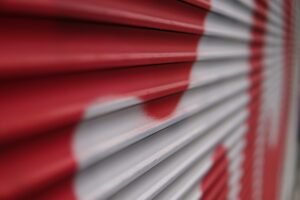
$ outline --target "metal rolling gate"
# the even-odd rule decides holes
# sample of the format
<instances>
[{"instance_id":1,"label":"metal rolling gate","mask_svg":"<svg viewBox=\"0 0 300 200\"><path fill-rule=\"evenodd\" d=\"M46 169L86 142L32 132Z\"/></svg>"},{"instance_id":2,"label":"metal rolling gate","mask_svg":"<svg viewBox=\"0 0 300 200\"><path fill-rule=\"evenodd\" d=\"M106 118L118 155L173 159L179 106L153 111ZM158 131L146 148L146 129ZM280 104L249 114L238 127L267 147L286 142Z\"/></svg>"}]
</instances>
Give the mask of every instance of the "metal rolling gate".
<instances>
[{"instance_id":1,"label":"metal rolling gate","mask_svg":"<svg viewBox=\"0 0 300 200\"><path fill-rule=\"evenodd\" d=\"M7 200L13 199L96 200L110 199L115 200L191 200L195 199L212 200L288 200L291 190L293 173L295 141L297 67L296 62L296 20L300 6L292 0L101 0L0 0L0 114L0 199Z\"/></svg>"}]
</instances>

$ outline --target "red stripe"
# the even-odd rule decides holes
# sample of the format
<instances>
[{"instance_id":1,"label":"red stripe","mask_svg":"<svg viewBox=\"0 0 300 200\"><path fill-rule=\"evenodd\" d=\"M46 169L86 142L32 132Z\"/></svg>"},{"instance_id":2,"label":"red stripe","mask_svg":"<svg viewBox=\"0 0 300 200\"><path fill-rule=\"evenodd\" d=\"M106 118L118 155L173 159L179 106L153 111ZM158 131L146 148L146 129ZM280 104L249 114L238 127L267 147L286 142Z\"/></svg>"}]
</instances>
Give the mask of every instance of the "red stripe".
<instances>
[{"instance_id":1,"label":"red stripe","mask_svg":"<svg viewBox=\"0 0 300 200\"><path fill-rule=\"evenodd\" d=\"M30 138L15 144L0 148L0 158L1 162L0 169L0 176L2 181L0 183L0 199L8 199L24 198L32 199L35 192L43 190L49 186L64 180L66 177L70 177L75 171L76 166L74 158L71 151L71 146L73 128L69 128L61 131L46 133L38 137ZM66 184L65 187L66 191L69 195L74 194L70 184Z\"/></svg>"},{"instance_id":2,"label":"red stripe","mask_svg":"<svg viewBox=\"0 0 300 200\"><path fill-rule=\"evenodd\" d=\"M18 15L23 14L51 17L59 17L86 20L97 22L106 22L144 27L183 32L187 32L197 34L201 34L204 28L198 23L205 17L206 13L183 2L171 0L162 0L158 1L148 0L115 0L111 1L103 0L39 0L32 1L16 0L1 0L0 5L0 12L6 12L13 13ZM206 5L210 6L207 2Z\"/></svg>"},{"instance_id":3,"label":"red stripe","mask_svg":"<svg viewBox=\"0 0 300 200\"><path fill-rule=\"evenodd\" d=\"M227 197L228 195L228 184L227 186L228 180L228 174L225 174L225 175L221 177L215 185L208 192L204 193L201 199L202 200L215 200L222 192L223 194L223 195Z\"/></svg>"},{"instance_id":4,"label":"red stripe","mask_svg":"<svg viewBox=\"0 0 300 200\"><path fill-rule=\"evenodd\" d=\"M266 27L267 23L267 0L255 0L254 2L255 6L253 16L253 25L251 31L250 53L251 55L249 60L251 69L255 69L258 81L258 83L255 83L252 73L248 76L251 81L251 88L253 88L255 84L259 95L254 96L250 88L249 92L250 96L253 102L255 99L255 104L248 107L249 112L250 116L248 120L248 125L249 129L246 135L247 146L244 151L245 157L246 158L243 164L244 172L245 172L244 177L241 182L242 188L240 194L240 198L245 200L249 198L252 199L252 195L254 191L252 190L253 178L254 174L253 173L254 158L253 158L255 150L255 140L256 142L261 106L262 80L263 60L265 40Z\"/></svg>"},{"instance_id":5,"label":"red stripe","mask_svg":"<svg viewBox=\"0 0 300 200\"><path fill-rule=\"evenodd\" d=\"M201 191L204 193L208 193L209 191L209 190L213 189L213 188L220 177L226 173L227 173L227 165L224 164L225 161L226 163L226 158L224 157L226 155L223 155L223 157L216 161L210 170L210 173L206 175L202 184L201 185Z\"/></svg>"},{"instance_id":6,"label":"red stripe","mask_svg":"<svg viewBox=\"0 0 300 200\"><path fill-rule=\"evenodd\" d=\"M211 6L210 4L210 0L182 0L193 5L200 6L198 7L204 8L208 10L210 10Z\"/></svg>"},{"instance_id":7,"label":"red stripe","mask_svg":"<svg viewBox=\"0 0 300 200\"><path fill-rule=\"evenodd\" d=\"M194 61L196 56L196 48L201 34L198 35L148 29L106 24L97 24L89 22L58 20L49 20L41 18L33 18L5 17L0 18L1 28L0 26L1 36L0 41L1 45L0 76L3 80L5 78L46 74L61 73L116 68L149 64L155 64ZM199 26L202 26L205 15L199 15Z\"/></svg>"},{"instance_id":8,"label":"red stripe","mask_svg":"<svg viewBox=\"0 0 300 200\"><path fill-rule=\"evenodd\" d=\"M208 200L213 199L223 190L227 191L226 192L225 196L227 196L228 190L228 166L229 162L227 156L227 150L224 146L220 145L215 150L213 159L213 163L211 168L207 175L206 175L202 181L200 186L200 190L203 194L202 199ZM219 175L222 174L222 176Z\"/></svg>"},{"instance_id":9,"label":"red stripe","mask_svg":"<svg viewBox=\"0 0 300 200\"><path fill-rule=\"evenodd\" d=\"M222 191L217 197L216 199L219 200L227 200L228 198L228 191L226 190L226 186Z\"/></svg>"}]
</instances>

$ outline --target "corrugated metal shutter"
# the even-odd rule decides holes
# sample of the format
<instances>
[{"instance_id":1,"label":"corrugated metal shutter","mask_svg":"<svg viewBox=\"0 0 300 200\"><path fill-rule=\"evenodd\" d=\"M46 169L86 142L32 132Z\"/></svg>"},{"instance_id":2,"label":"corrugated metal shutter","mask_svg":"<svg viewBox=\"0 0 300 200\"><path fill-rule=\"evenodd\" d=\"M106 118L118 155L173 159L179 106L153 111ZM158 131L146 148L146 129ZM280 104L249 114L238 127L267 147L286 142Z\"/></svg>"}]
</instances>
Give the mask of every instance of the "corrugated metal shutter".
<instances>
[{"instance_id":1,"label":"corrugated metal shutter","mask_svg":"<svg viewBox=\"0 0 300 200\"><path fill-rule=\"evenodd\" d=\"M232 200L236 199L271 200L279 199L286 140L296 133L288 134L290 110L294 108L291 97L295 94L296 66L293 61L295 9L293 0L257 0L185 0L181 1L163 0L115 0L111 1L97 0L37 0L33 1L13 0L1 0L0 5L1 16L0 59L1 96L0 101L0 199L76 199L80 200L109 199L129 200L142 199L172 200L179 199Z\"/></svg>"}]
</instances>

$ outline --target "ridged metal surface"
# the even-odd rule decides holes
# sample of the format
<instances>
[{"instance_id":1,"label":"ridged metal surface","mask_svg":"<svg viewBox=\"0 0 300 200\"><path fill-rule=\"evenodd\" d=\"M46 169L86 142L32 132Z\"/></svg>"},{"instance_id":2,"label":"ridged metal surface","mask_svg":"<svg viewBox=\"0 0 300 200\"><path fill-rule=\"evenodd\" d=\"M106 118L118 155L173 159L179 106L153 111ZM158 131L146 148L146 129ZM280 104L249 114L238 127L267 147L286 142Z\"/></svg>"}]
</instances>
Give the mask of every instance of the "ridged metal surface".
<instances>
[{"instance_id":1,"label":"ridged metal surface","mask_svg":"<svg viewBox=\"0 0 300 200\"><path fill-rule=\"evenodd\" d=\"M0 111L0 199L67 199L90 200L98 199L131 200L165 200L196 199L213 200L234 199L273 200L279 199L284 153L288 137L291 95L297 90L291 84L295 78L292 73L296 66L293 62L294 26L296 11L294 1L258 0L229 0L225 1L185 0L181 1L161 0L115 0L111 1L73 0L50 1L46 0L27 1L19 0L1 0L0 5L1 19L0 36Z\"/></svg>"}]
</instances>

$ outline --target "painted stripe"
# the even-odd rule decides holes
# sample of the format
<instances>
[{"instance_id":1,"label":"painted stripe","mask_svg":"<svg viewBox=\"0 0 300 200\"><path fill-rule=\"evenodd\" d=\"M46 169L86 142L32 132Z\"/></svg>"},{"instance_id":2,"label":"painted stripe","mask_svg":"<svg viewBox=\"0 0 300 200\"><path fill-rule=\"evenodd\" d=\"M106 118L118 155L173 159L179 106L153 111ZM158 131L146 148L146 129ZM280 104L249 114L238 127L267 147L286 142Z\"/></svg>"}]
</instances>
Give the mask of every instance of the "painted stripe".
<instances>
[{"instance_id":1,"label":"painted stripe","mask_svg":"<svg viewBox=\"0 0 300 200\"><path fill-rule=\"evenodd\" d=\"M250 88L249 93L252 100L255 100L255 104L249 105L248 110L249 108L250 117L248 120L249 131L246 136L247 146L244 153L247 158L243 165L245 176L242 180L242 189L240 193L240 199L254 199L253 195L255 191L253 190L254 174L254 162L255 142L258 134L258 130L261 106L261 102L262 84L261 85L262 78L263 58L264 40L264 36L266 29L266 24L267 20L266 15L267 6L265 0L264 2L256 0L254 0L253 5L253 23L251 33L251 41L249 46L250 50L250 58L249 62L252 69L257 69L255 74L250 74L249 78L252 82L252 88L256 84L258 94L254 94ZM253 82L255 76L258 80L258 84ZM263 16L261 16L261 10L265 10ZM258 26L262 27L262 30L258 30L257 27ZM257 54L259 55L257 57L252 55ZM260 38L259 42L256 41Z\"/></svg>"},{"instance_id":2,"label":"painted stripe","mask_svg":"<svg viewBox=\"0 0 300 200\"><path fill-rule=\"evenodd\" d=\"M202 33L203 29L201 25L202 20L204 19L207 11L202 10L190 6L185 3L179 1L167 0L156 1L148 0L141 1L137 0L126 0L128 1L118 0L111 1L101 0L96 1L90 0L63 0L59 1L39 0L32 1L14 0L2 0L0 10L3 14L7 12L17 14L38 15L38 16L59 18L67 18L79 20L86 20L94 22L108 22L118 24L143 27L144 28L154 28L162 30L170 30L180 32L185 32L197 34ZM157 12L153 12L154 9Z\"/></svg>"}]
</instances>

